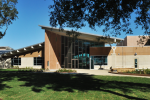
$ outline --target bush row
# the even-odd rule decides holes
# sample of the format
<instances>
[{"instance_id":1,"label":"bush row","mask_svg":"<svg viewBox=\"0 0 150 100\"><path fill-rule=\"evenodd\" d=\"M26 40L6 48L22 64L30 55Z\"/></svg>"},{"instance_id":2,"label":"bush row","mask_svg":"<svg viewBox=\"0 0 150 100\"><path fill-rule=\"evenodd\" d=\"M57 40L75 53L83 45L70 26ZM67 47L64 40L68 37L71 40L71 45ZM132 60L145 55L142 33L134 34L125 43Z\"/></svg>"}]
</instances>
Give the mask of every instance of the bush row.
<instances>
[{"instance_id":1,"label":"bush row","mask_svg":"<svg viewBox=\"0 0 150 100\"><path fill-rule=\"evenodd\" d=\"M129 71L129 70L123 73L127 73L140 74L150 74L150 69L136 69L133 71Z\"/></svg>"},{"instance_id":2,"label":"bush row","mask_svg":"<svg viewBox=\"0 0 150 100\"><path fill-rule=\"evenodd\" d=\"M33 67L20 68L18 67L20 66L13 66L10 68L14 69L18 69L18 71L27 72L43 72L44 69L33 69Z\"/></svg>"},{"instance_id":3,"label":"bush row","mask_svg":"<svg viewBox=\"0 0 150 100\"><path fill-rule=\"evenodd\" d=\"M60 69L55 72L78 72L76 70L68 69L67 69L63 68L65 69Z\"/></svg>"}]
</instances>

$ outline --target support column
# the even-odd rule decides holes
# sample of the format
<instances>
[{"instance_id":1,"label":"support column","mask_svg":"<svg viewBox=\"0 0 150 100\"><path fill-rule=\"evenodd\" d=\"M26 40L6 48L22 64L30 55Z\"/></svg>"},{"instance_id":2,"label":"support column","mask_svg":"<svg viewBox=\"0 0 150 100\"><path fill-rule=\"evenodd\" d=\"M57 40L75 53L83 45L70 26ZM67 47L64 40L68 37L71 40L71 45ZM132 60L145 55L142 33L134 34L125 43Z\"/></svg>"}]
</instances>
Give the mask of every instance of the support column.
<instances>
[{"instance_id":1,"label":"support column","mask_svg":"<svg viewBox=\"0 0 150 100\"><path fill-rule=\"evenodd\" d=\"M112 68L116 68L116 52L115 54L116 47L112 47L113 51L112 55L111 53L112 57Z\"/></svg>"}]
</instances>

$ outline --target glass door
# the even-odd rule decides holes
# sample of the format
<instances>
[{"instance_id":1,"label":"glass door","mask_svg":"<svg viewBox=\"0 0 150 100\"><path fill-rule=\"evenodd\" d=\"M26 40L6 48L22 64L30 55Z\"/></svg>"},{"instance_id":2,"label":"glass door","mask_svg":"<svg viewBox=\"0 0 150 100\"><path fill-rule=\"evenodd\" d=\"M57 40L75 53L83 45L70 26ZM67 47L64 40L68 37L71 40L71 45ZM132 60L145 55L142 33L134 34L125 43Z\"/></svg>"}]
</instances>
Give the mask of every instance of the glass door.
<instances>
[{"instance_id":1,"label":"glass door","mask_svg":"<svg viewBox=\"0 0 150 100\"><path fill-rule=\"evenodd\" d=\"M91 56L91 69L94 69L94 56Z\"/></svg>"},{"instance_id":2,"label":"glass door","mask_svg":"<svg viewBox=\"0 0 150 100\"><path fill-rule=\"evenodd\" d=\"M73 59L72 62L72 68L78 68L78 59L76 60L77 59Z\"/></svg>"}]
</instances>

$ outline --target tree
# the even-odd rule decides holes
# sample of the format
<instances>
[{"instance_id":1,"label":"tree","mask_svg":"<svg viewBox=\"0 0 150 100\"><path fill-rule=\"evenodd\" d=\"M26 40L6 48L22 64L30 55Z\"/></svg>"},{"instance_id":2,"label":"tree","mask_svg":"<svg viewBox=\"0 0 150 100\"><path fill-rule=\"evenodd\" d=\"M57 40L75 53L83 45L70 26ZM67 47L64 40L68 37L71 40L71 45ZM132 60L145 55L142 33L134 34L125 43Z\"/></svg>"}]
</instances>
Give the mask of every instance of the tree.
<instances>
[{"instance_id":1,"label":"tree","mask_svg":"<svg viewBox=\"0 0 150 100\"><path fill-rule=\"evenodd\" d=\"M17 0L0 0L0 27L2 30L2 27L6 26L6 28L4 32L0 31L0 39L3 38L4 35L5 37L6 31L8 29L8 25L12 24L12 21L16 19L17 17L18 19L17 13L18 15L18 12L16 8Z\"/></svg>"},{"instance_id":2,"label":"tree","mask_svg":"<svg viewBox=\"0 0 150 100\"><path fill-rule=\"evenodd\" d=\"M125 32L127 34L133 34L131 27L130 29L129 26L130 24L129 19L131 19L131 14L135 12L138 16L136 16L134 23L136 24L136 28L138 28L138 26L142 26L142 30L143 28L145 30L144 34L146 34L150 35L150 26L149 28L150 20L150 14L149 10L150 6L150 0L66 0L53 0L54 2L54 4L49 6L50 12L50 24L52 27L61 26L58 28L62 29L65 27L76 28L76 30L85 26L86 25L85 22L87 22L88 23L90 28L95 30L95 26L99 26L100 28L103 24L105 27L103 30L103 32L107 32L108 30L113 29L113 31L111 32L113 36L121 35L121 31Z\"/></svg>"}]
</instances>

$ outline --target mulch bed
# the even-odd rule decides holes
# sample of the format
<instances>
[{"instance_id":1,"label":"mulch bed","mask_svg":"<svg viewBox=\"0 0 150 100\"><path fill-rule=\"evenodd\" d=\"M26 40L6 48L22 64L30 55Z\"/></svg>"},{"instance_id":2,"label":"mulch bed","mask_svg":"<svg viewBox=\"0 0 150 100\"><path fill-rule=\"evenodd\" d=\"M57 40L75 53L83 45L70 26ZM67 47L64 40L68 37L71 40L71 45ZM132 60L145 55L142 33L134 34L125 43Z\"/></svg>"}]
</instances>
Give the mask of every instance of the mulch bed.
<instances>
[{"instance_id":1,"label":"mulch bed","mask_svg":"<svg viewBox=\"0 0 150 100\"><path fill-rule=\"evenodd\" d=\"M140 76L150 76L150 74L139 74L127 73L117 72L119 73L112 73L114 74L118 74L127 75Z\"/></svg>"}]
</instances>

